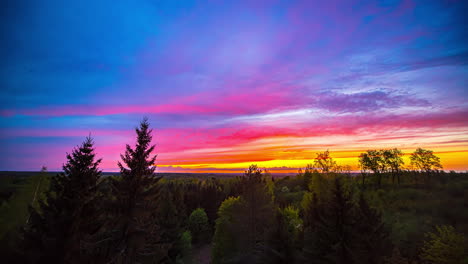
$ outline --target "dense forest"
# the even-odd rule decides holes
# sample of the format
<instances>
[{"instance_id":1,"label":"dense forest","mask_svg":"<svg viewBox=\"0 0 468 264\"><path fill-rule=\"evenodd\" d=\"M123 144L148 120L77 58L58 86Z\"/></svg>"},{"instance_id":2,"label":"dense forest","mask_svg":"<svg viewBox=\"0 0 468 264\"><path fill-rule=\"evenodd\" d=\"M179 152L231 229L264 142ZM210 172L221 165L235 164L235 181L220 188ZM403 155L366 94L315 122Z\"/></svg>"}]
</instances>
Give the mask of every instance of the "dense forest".
<instances>
[{"instance_id":1,"label":"dense forest","mask_svg":"<svg viewBox=\"0 0 468 264\"><path fill-rule=\"evenodd\" d=\"M367 150L358 157L361 173L351 173L350 168L336 163L329 151L318 153L313 162L294 176L278 177L252 164L242 176L217 178L162 177L155 173L156 156L148 121L144 119L136 130L136 146L127 145L119 163L120 175L105 176L99 168L101 160L96 156L93 139L89 137L66 156L67 160L62 173L51 176L44 167L40 173L32 177L10 176L1 178L0 234L2 263L281 263L468 263L467 239L468 229L468 173L444 172L438 157L430 150L419 148L410 154L410 164L404 164L402 151L398 149Z\"/></svg>"}]
</instances>

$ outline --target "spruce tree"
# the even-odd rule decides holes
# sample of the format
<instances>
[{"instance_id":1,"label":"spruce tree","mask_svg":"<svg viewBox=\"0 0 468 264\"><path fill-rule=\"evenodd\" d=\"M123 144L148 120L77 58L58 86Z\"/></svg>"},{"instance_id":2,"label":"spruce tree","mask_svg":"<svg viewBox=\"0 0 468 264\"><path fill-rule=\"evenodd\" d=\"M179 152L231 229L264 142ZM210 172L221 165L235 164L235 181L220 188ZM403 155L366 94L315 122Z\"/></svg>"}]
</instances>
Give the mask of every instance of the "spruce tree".
<instances>
[{"instance_id":1,"label":"spruce tree","mask_svg":"<svg viewBox=\"0 0 468 264\"><path fill-rule=\"evenodd\" d=\"M328 201L319 202L316 196L314 196L309 209L305 211L307 215L305 215L306 225L304 237L305 237L304 254L308 263L355 263L353 256L352 250L354 230L356 224L355 211L350 195L344 191L341 181L337 178L333 187L332 194Z\"/></svg>"},{"instance_id":2,"label":"spruce tree","mask_svg":"<svg viewBox=\"0 0 468 264\"><path fill-rule=\"evenodd\" d=\"M176 259L178 255L183 254L181 244L176 242L181 240L184 231L183 226L184 222L187 218L184 202L182 185L172 182L166 182L161 188L158 197L157 207L154 216L154 220L160 231L158 235L159 237L159 242L164 249L163 251L164 255L162 262L167 263L165 262L171 263Z\"/></svg>"},{"instance_id":3,"label":"spruce tree","mask_svg":"<svg viewBox=\"0 0 468 264\"><path fill-rule=\"evenodd\" d=\"M98 189L102 172L97 168L102 159L96 160L91 137L87 137L81 146L74 149L71 154L67 154L67 162L63 167L64 172L52 177L50 188L46 194L46 199L39 202L39 209L30 208L31 215L25 228L23 245L29 262L38 263L86 263L91 261L83 250L85 241L99 229L95 219L99 219L98 206L98 200L100 196Z\"/></svg>"},{"instance_id":4,"label":"spruce tree","mask_svg":"<svg viewBox=\"0 0 468 264\"><path fill-rule=\"evenodd\" d=\"M305 225L304 234L304 258L309 263L381 263L389 246L388 233L381 219L380 214L373 209L369 207L366 201L362 196L357 204L352 201L353 193L346 190L343 186L341 178L336 178L329 198L325 200L319 200L315 194L304 210L304 221Z\"/></svg>"},{"instance_id":5,"label":"spruce tree","mask_svg":"<svg viewBox=\"0 0 468 264\"><path fill-rule=\"evenodd\" d=\"M238 234L243 234L240 238L240 247L242 254L239 259L243 263L255 263L260 261L264 258L267 251L267 242L271 235L271 232L275 230L275 212L272 195L269 193L266 180L261 171L256 165L251 165L244 175L241 179L242 192L241 199L243 201L241 209L237 218L237 230Z\"/></svg>"},{"instance_id":6,"label":"spruce tree","mask_svg":"<svg viewBox=\"0 0 468 264\"><path fill-rule=\"evenodd\" d=\"M269 239L267 257L265 262L270 263L284 264L289 263L299 263L300 259L298 258L299 254L298 249L300 249L299 244L299 235L302 230L302 220L299 216L299 210L291 206L289 206L282 209L281 208L277 210L276 219L276 228Z\"/></svg>"},{"instance_id":7,"label":"spruce tree","mask_svg":"<svg viewBox=\"0 0 468 264\"><path fill-rule=\"evenodd\" d=\"M370 207L362 194L361 194L357 208L357 215L358 219L357 224L357 235L355 244L356 248L354 251L356 257L359 261L359 263L366 264L380 263L384 260L384 256L390 253L391 243L389 239L389 232L383 222L380 213Z\"/></svg>"},{"instance_id":8,"label":"spruce tree","mask_svg":"<svg viewBox=\"0 0 468 264\"><path fill-rule=\"evenodd\" d=\"M156 155L151 155L156 145L151 145L152 137L152 129L149 128L148 120L145 118L135 130L137 135L136 145L133 149L130 145L126 145L126 149L125 154L121 155L122 162L118 162L121 174L120 178L112 179L111 186L112 199L110 205L110 211L108 217L106 232L102 241L106 241L107 245L107 249L105 253L105 261L109 263L136 263L148 261L154 262L158 261L164 257L168 247L160 241L160 229L155 220L155 215L157 211L158 199L160 188L158 182L161 179L155 175L155 164Z\"/></svg>"}]
</instances>

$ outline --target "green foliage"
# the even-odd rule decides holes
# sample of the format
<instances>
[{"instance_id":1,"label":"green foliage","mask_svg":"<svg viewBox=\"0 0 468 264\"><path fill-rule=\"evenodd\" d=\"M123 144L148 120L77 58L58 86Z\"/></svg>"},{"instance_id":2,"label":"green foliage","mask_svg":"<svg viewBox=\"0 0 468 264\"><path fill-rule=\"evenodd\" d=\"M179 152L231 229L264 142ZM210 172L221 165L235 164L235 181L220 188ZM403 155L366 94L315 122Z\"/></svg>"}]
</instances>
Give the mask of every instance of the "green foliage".
<instances>
[{"instance_id":1,"label":"green foliage","mask_svg":"<svg viewBox=\"0 0 468 264\"><path fill-rule=\"evenodd\" d=\"M192 263L191 259L192 241L192 236L190 231L187 231L183 232L180 238L178 247L180 248L180 252L178 256L177 255L176 263L181 264L187 264Z\"/></svg>"},{"instance_id":2,"label":"green foliage","mask_svg":"<svg viewBox=\"0 0 468 264\"><path fill-rule=\"evenodd\" d=\"M435 234L431 232L426 234L427 238L422 249L421 258L429 263L438 264L455 264L465 262L466 264L468 255L467 254L468 250L464 236L461 234L457 233L453 227L444 225L445 226L437 226Z\"/></svg>"},{"instance_id":3,"label":"green foliage","mask_svg":"<svg viewBox=\"0 0 468 264\"><path fill-rule=\"evenodd\" d=\"M304 190L309 190L309 187L312 180L313 175L318 173L316 169L313 166L313 164L307 164L306 169L305 167L304 173L302 179L303 179L303 183L302 185Z\"/></svg>"},{"instance_id":4,"label":"green foliage","mask_svg":"<svg viewBox=\"0 0 468 264\"><path fill-rule=\"evenodd\" d=\"M291 239L294 240L298 239L298 237L303 227L303 222L299 215L299 210L291 206L289 206L282 209L279 209L279 212L285 225L287 231Z\"/></svg>"},{"instance_id":5,"label":"green foliage","mask_svg":"<svg viewBox=\"0 0 468 264\"><path fill-rule=\"evenodd\" d=\"M187 220L186 210L183 197L183 187L177 183L171 181L161 184L156 206L153 210L152 217L154 219L154 223L158 228L158 238L160 246L160 254L166 254L165 261L174 261L181 252L180 244L176 243L179 239L184 230L184 223L186 218Z\"/></svg>"},{"instance_id":6,"label":"green foliage","mask_svg":"<svg viewBox=\"0 0 468 264\"><path fill-rule=\"evenodd\" d=\"M326 179L324 174L319 173L315 171L312 175L312 177L308 188L310 192L315 193L320 201L321 200L327 199L330 194L331 186L330 187L330 182L327 178Z\"/></svg>"},{"instance_id":7,"label":"green foliage","mask_svg":"<svg viewBox=\"0 0 468 264\"><path fill-rule=\"evenodd\" d=\"M237 213L239 209L242 204L240 197L230 197L223 201L218 211L219 218L216 221L216 228L213 240L212 255L212 260L214 264L222 263L226 263L235 256L238 252L238 240L239 236L234 231L234 221Z\"/></svg>"},{"instance_id":8,"label":"green foliage","mask_svg":"<svg viewBox=\"0 0 468 264\"><path fill-rule=\"evenodd\" d=\"M253 262L258 261L264 256L266 247L267 240L274 224L274 217L275 213L273 199L268 187L266 179L263 177L262 172L256 165L251 165L244 175L241 179L242 191L241 197L243 202L234 222L236 223L235 228L237 234L244 234L240 239L239 246L242 254L239 259L244 262Z\"/></svg>"},{"instance_id":9,"label":"green foliage","mask_svg":"<svg viewBox=\"0 0 468 264\"><path fill-rule=\"evenodd\" d=\"M358 204L355 204L352 199L353 194L343 188L342 181L340 178L335 178L329 199L319 200L316 194L303 203L305 207L304 214L305 227L304 232L304 256L308 263L377 263L382 260L384 254L387 237L387 233L382 222L379 214L369 207L362 196Z\"/></svg>"},{"instance_id":10,"label":"green foliage","mask_svg":"<svg viewBox=\"0 0 468 264\"><path fill-rule=\"evenodd\" d=\"M208 218L206 213L204 209L200 208L198 208L193 211L189 217L188 224L189 229L191 233L192 235L193 233L193 242L195 243L206 242L209 238L209 231L210 233L209 227Z\"/></svg>"},{"instance_id":11,"label":"green foliage","mask_svg":"<svg viewBox=\"0 0 468 264\"><path fill-rule=\"evenodd\" d=\"M381 187L382 181L382 174L385 170L386 165L383 158L383 151L381 150L367 150L367 152L365 153L361 153L359 157L359 161L361 169L364 173L368 170L372 171L373 172L377 179L378 186ZM364 184L364 179L363 182Z\"/></svg>"},{"instance_id":12,"label":"green foliage","mask_svg":"<svg viewBox=\"0 0 468 264\"><path fill-rule=\"evenodd\" d=\"M354 251L355 258L360 263L378 263L382 261L382 257L387 254L391 244L389 237L389 232L383 221L380 213L370 207L363 195L362 194L356 207L356 220L357 218L356 227L357 235L355 245L356 249Z\"/></svg>"},{"instance_id":13,"label":"green foliage","mask_svg":"<svg viewBox=\"0 0 468 264\"><path fill-rule=\"evenodd\" d=\"M327 173L335 171L338 169L337 164L330 155L330 154L328 150L326 151L317 153L315 160L314 158L314 162L313 166L320 172L323 173Z\"/></svg>"},{"instance_id":14,"label":"green foliage","mask_svg":"<svg viewBox=\"0 0 468 264\"><path fill-rule=\"evenodd\" d=\"M433 151L420 148L419 148L410 156L411 164L412 166L421 171L423 171L428 172L433 170L442 169L442 166L440 162L440 158L434 155Z\"/></svg>"},{"instance_id":15,"label":"green foliage","mask_svg":"<svg viewBox=\"0 0 468 264\"><path fill-rule=\"evenodd\" d=\"M260 261L266 255L268 239L273 229L275 211L273 204L273 199L267 184L267 180L263 177L262 172L257 166L253 165L245 172L245 175L239 179L242 191L241 197L238 202L231 202L228 199L228 204L236 204L227 210L229 214L226 215L224 203L221 206L217 222L214 243L213 261L216 263L225 263L229 261L236 262L246 262L248 263ZM229 252L227 256L223 256L221 252L225 253Z\"/></svg>"},{"instance_id":16,"label":"green foliage","mask_svg":"<svg viewBox=\"0 0 468 264\"><path fill-rule=\"evenodd\" d=\"M400 173L401 169L404 164L402 157L404 155L402 151L396 148L392 149L383 150L383 162L385 163L385 167L390 171L392 178L392 183L394 183L395 177L396 176L397 176L398 184L400 184Z\"/></svg>"},{"instance_id":17,"label":"green foliage","mask_svg":"<svg viewBox=\"0 0 468 264\"><path fill-rule=\"evenodd\" d=\"M294 263L298 260L300 248L300 234L302 231L302 220L299 216L299 210L293 207L289 206L285 208L277 210L276 219L277 219L276 228L269 239L267 253L263 259L264 263Z\"/></svg>"},{"instance_id":18,"label":"green foliage","mask_svg":"<svg viewBox=\"0 0 468 264\"><path fill-rule=\"evenodd\" d=\"M2 175L0 178L0 184L1 192L4 194L3 199L0 203L0 255L2 255L5 263L17 261L17 254L22 254L18 250L20 239L22 226L25 225L29 218L29 214L28 207L31 205L35 210L39 210L39 201L45 198L45 193L49 187L50 178L47 173L42 173L28 177L20 176L10 176Z\"/></svg>"}]
</instances>

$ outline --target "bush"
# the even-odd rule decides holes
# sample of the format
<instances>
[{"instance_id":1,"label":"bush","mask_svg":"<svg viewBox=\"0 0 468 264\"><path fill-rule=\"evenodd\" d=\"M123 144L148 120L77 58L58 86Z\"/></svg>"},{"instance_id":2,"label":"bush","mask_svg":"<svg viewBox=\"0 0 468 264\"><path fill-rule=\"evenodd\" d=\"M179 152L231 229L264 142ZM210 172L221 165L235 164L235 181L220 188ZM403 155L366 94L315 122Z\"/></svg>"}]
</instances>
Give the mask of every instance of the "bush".
<instances>
[{"instance_id":1,"label":"bush","mask_svg":"<svg viewBox=\"0 0 468 264\"><path fill-rule=\"evenodd\" d=\"M421 258L422 259L430 263L439 264L452 264L462 263L463 260L466 260L467 254L466 242L464 236L456 232L452 226L436 226L436 233L430 233L426 234L428 240L424 242L424 245L422 249Z\"/></svg>"},{"instance_id":2,"label":"bush","mask_svg":"<svg viewBox=\"0 0 468 264\"><path fill-rule=\"evenodd\" d=\"M189 221L188 225L189 229L190 230L193 237L193 241L194 243L198 243L207 242L209 239L209 226L207 214L203 208L198 208L193 211L189 217Z\"/></svg>"},{"instance_id":3,"label":"bush","mask_svg":"<svg viewBox=\"0 0 468 264\"><path fill-rule=\"evenodd\" d=\"M179 245L180 251L179 255L177 257L177 261L175 262L182 264L186 264L191 263L190 258L191 260L191 249L192 237L190 231L186 231L184 232L183 232L179 241Z\"/></svg>"}]
</instances>

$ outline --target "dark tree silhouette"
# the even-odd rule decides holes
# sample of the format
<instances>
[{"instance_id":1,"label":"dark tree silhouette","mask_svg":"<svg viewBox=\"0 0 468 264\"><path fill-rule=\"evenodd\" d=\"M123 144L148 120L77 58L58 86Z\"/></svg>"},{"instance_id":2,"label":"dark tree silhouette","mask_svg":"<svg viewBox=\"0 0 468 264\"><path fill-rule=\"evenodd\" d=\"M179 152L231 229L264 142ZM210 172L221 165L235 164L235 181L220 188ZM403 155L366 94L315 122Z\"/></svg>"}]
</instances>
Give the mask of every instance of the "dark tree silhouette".
<instances>
[{"instance_id":1,"label":"dark tree silhouette","mask_svg":"<svg viewBox=\"0 0 468 264\"><path fill-rule=\"evenodd\" d=\"M426 173L428 181L430 181L431 175L434 170L438 170L443 168L440 162L440 158L433 154L433 151L420 148L418 148L415 152L411 154L410 160L413 167L421 172L422 172Z\"/></svg>"},{"instance_id":2,"label":"dark tree silhouette","mask_svg":"<svg viewBox=\"0 0 468 264\"><path fill-rule=\"evenodd\" d=\"M379 214L369 207L364 199L362 198L357 206L352 200L353 194L345 190L340 178L336 178L333 185L331 197L326 201L319 200L315 194L312 200L305 209L304 254L305 261L308 263L379 263L382 259L387 240L387 234L381 221Z\"/></svg>"},{"instance_id":3,"label":"dark tree silhouette","mask_svg":"<svg viewBox=\"0 0 468 264\"><path fill-rule=\"evenodd\" d=\"M182 253L183 250L177 242L183 234L183 226L187 217L183 194L184 190L182 186L178 184L170 182L166 182L161 188L158 199L156 211L153 215L155 223L159 226L159 242L163 248L164 256L162 262L170 262L176 259L178 255Z\"/></svg>"},{"instance_id":4,"label":"dark tree silhouette","mask_svg":"<svg viewBox=\"0 0 468 264\"><path fill-rule=\"evenodd\" d=\"M105 256L106 262L115 263L135 263L149 261L155 262L161 259L166 255L167 245L160 241L160 227L156 224L154 215L158 204L158 197L160 189L158 182L161 179L155 175L155 164L156 155L151 155L156 145L150 145L152 140L151 130L147 119L145 118L136 129L137 139L135 149L126 144L126 153L121 156L122 162L117 162L121 172L121 177L111 180L113 200L111 202L110 212L105 237L102 241L107 241L107 248Z\"/></svg>"},{"instance_id":5,"label":"dark tree silhouette","mask_svg":"<svg viewBox=\"0 0 468 264\"><path fill-rule=\"evenodd\" d=\"M316 157L314 160L314 167L319 170L319 172L327 174L336 170L337 168L337 164L330 155L330 154L329 150L326 151L317 153Z\"/></svg>"},{"instance_id":6,"label":"dark tree silhouette","mask_svg":"<svg viewBox=\"0 0 468 264\"><path fill-rule=\"evenodd\" d=\"M258 262L264 255L266 251L267 241L273 228L275 214L272 195L269 193L265 178L263 177L262 172L256 165L251 165L245 173L245 176L241 178L242 193L241 197L243 201L243 205L239 214L239 223L241 223L238 230L239 234L243 234L241 238L240 248L243 255L241 259L245 263L251 263Z\"/></svg>"},{"instance_id":7,"label":"dark tree silhouette","mask_svg":"<svg viewBox=\"0 0 468 264\"><path fill-rule=\"evenodd\" d=\"M366 264L382 263L385 255L390 253L391 245L389 238L389 232L383 222L380 213L370 207L367 201L361 193L357 209L357 233L354 253L359 263Z\"/></svg>"},{"instance_id":8,"label":"dark tree silhouette","mask_svg":"<svg viewBox=\"0 0 468 264\"><path fill-rule=\"evenodd\" d=\"M282 209L277 210L276 219L276 227L271 236L269 243L266 261L268 263L286 264L289 263L300 263L298 258L300 251L299 239L299 234L302 229L302 220L299 216L299 210L289 206Z\"/></svg>"},{"instance_id":9,"label":"dark tree silhouette","mask_svg":"<svg viewBox=\"0 0 468 264\"><path fill-rule=\"evenodd\" d=\"M95 222L99 218L98 207L98 200L100 196L98 190L101 173L98 169L101 159L95 161L95 154L91 137L87 137L81 146L74 149L71 154L67 154L67 162L63 167L64 172L52 177L50 188L47 192L45 201L40 201L38 210L30 207L31 215L25 228L24 239L24 244L29 262L37 263L85 263L89 262L88 256L83 250L86 239L97 231L99 226Z\"/></svg>"},{"instance_id":10,"label":"dark tree silhouette","mask_svg":"<svg viewBox=\"0 0 468 264\"><path fill-rule=\"evenodd\" d=\"M377 179L377 183L379 188L381 187L382 179L382 174L385 170L385 163L383 162L383 158L382 151L380 150L367 150L367 152L363 153L359 156L359 160L360 166L363 171L370 170L372 171L374 175ZM364 177L363 179L363 185L364 183Z\"/></svg>"},{"instance_id":11,"label":"dark tree silhouette","mask_svg":"<svg viewBox=\"0 0 468 264\"><path fill-rule=\"evenodd\" d=\"M215 247L213 255L213 262L218 263L258 263L263 260L269 251L268 244L268 240L271 236L271 232L275 229L275 213L272 196L268 189L266 180L260 169L255 165L251 165L243 177L239 177L240 185L242 190L240 198L236 200L234 208L225 208L221 204L217 226L214 243ZM222 202L227 206L228 203ZM228 237L230 242L226 241ZM228 198L227 201L233 200Z\"/></svg>"},{"instance_id":12,"label":"dark tree silhouette","mask_svg":"<svg viewBox=\"0 0 468 264\"><path fill-rule=\"evenodd\" d=\"M397 177L397 181L399 185L400 184L400 180L401 168L404 163L402 156L404 155L401 150L400 150L396 148L392 149L383 150L382 152L383 156L383 161L386 165L386 166L390 171L392 178L392 182L393 184L395 180L395 176Z\"/></svg>"}]
</instances>

